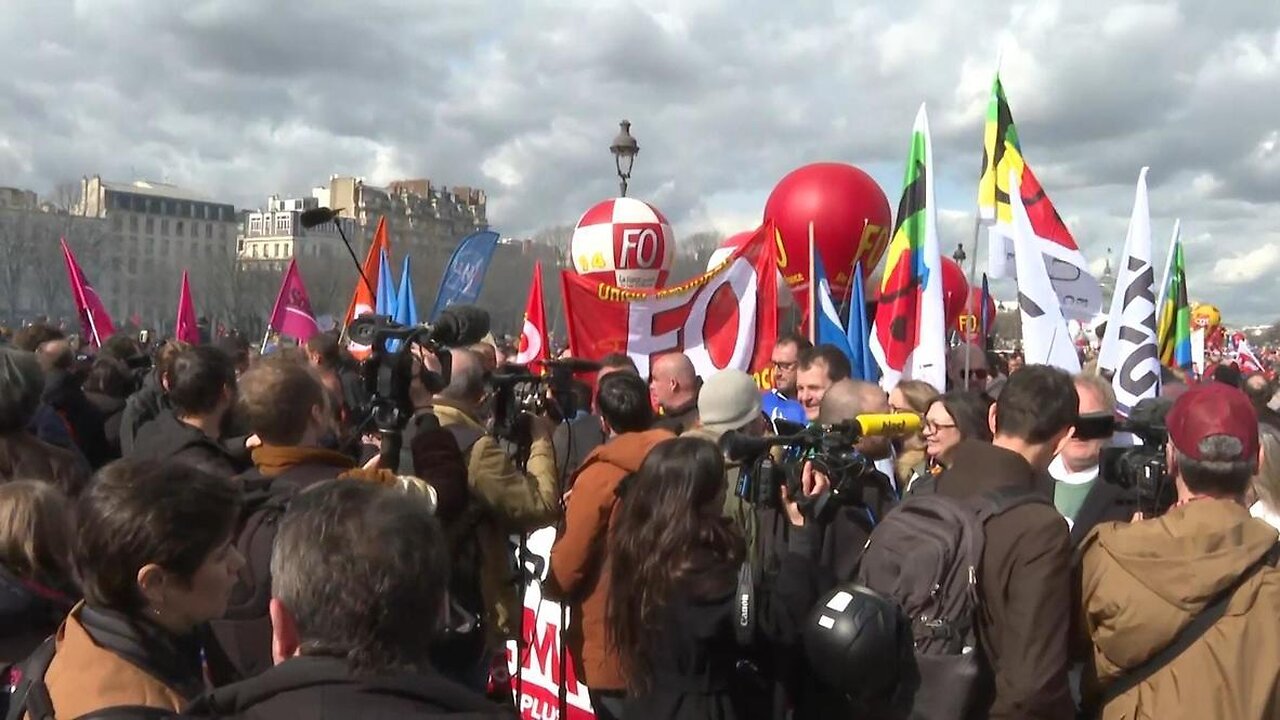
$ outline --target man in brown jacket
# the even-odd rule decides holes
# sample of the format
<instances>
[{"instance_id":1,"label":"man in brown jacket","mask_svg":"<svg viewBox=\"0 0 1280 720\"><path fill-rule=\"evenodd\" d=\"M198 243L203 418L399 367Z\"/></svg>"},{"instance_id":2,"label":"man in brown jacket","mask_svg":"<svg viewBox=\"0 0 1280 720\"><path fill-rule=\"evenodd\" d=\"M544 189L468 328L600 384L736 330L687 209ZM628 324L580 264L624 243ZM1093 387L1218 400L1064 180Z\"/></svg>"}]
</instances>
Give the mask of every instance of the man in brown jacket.
<instances>
[{"instance_id":1,"label":"man in brown jacket","mask_svg":"<svg viewBox=\"0 0 1280 720\"><path fill-rule=\"evenodd\" d=\"M937 493L957 498L967 498L1012 486L1043 495L1044 501L1021 505L987 521L979 584L982 606L977 635L991 670L978 717L1017 719L1069 720L1076 715L1068 687L1069 633L1072 602L1071 546L1067 524L1052 504L1053 485L1046 468L1070 437L1078 412L1078 397L1071 376L1058 369L1031 364L1010 378L990 413L994 442L963 441L955 450L953 467L938 477Z\"/></svg>"},{"instance_id":2,"label":"man in brown jacket","mask_svg":"<svg viewBox=\"0 0 1280 720\"><path fill-rule=\"evenodd\" d=\"M632 373L613 373L600 380L597 401L609 440L590 454L571 480L564 525L550 553L550 592L569 605L573 619L567 631L567 642L590 693L596 716L602 720L620 717L625 683L615 654L606 641L605 618L608 601L608 536L617 502L618 486L625 476L638 470L653 445L675 436L666 429L652 429L654 418L645 382Z\"/></svg>"},{"instance_id":3,"label":"man in brown jacket","mask_svg":"<svg viewBox=\"0 0 1280 720\"><path fill-rule=\"evenodd\" d=\"M1109 701L1102 705L1101 718L1228 718L1246 720L1280 717L1280 570L1275 569L1277 532L1262 520L1251 518L1243 497L1259 465L1260 447L1256 415L1243 391L1212 381L1194 387L1178 398L1167 417L1166 459L1178 493L1177 505L1157 519L1099 525L1084 542L1082 566L1084 625L1092 641L1093 689L1116 686ZM1227 598L1224 613L1164 665L1143 663L1174 643L1184 628L1218 598ZM1096 700L1098 694L1086 684L1086 701ZM1120 684L1138 684L1122 693Z\"/></svg>"},{"instance_id":4,"label":"man in brown jacket","mask_svg":"<svg viewBox=\"0 0 1280 720\"><path fill-rule=\"evenodd\" d=\"M485 393L483 360L470 350L454 348L451 352L451 375L449 385L434 397L434 412L442 427L460 426L479 436L470 446L461 448L467 459L468 484L479 511L478 531L483 556L481 572L486 609L485 625L489 630L490 650L500 651L506 639L514 639L520 605L510 567L513 552L508 541L509 535L529 532L553 524L561 512L557 472L551 438L555 427L544 417L533 418L532 443L526 470L519 469L494 438L488 435L479 409Z\"/></svg>"}]
</instances>

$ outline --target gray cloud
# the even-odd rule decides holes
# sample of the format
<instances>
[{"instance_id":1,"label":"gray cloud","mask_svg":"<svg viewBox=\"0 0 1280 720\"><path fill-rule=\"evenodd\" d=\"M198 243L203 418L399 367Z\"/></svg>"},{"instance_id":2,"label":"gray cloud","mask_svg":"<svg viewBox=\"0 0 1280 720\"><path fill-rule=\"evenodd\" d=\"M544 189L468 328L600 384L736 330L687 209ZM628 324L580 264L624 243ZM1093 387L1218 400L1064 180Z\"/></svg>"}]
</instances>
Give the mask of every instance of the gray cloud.
<instances>
[{"instance_id":1,"label":"gray cloud","mask_svg":"<svg viewBox=\"0 0 1280 720\"><path fill-rule=\"evenodd\" d=\"M945 0L777 5L760 1L656 0L649 2L365 2L46 0L8 3L0 28L0 183L48 190L59 181L97 172L112 179L162 178L253 207L271 193L303 193L335 172L362 175L375 182L413 175L488 189L491 220L510 235L573 222L586 206L615 192L608 146L619 118L630 118L642 147L633 182L634 193L658 204L686 235L714 224L727 233L758 215L770 188L787 171L808 161L835 159L875 168L894 206L912 118L921 100L929 104L942 196L950 213L943 244L969 239L983 116L998 46L1003 45L1002 72L1027 155L1090 258L1121 247L1138 167L1149 164L1157 256L1175 216L1184 218L1192 294L1219 302L1231 322L1271 321L1280 315L1268 301L1280 253L1258 252L1259 245L1280 243L1275 187L1280 179L1280 4L1244 0L1119 3L1103 0L956 3ZM1269 272L1241 271L1270 261Z\"/></svg>"}]
</instances>

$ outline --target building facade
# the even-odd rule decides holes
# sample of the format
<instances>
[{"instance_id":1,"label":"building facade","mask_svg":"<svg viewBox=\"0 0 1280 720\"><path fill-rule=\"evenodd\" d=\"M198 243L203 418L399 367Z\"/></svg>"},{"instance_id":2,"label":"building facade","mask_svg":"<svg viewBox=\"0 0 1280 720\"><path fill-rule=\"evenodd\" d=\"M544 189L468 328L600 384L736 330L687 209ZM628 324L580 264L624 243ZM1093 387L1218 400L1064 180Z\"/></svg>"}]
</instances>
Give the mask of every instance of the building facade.
<instances>
[{"instance_id":1,"label":"building facade","mask_svg":"<svg viewBox=\"0 0 1280 720\"><path fill-rule=\"evenodd\" d=\"M338 228L332 221L309 229L303 227L301 220L303 212L321 207L318 197L286 199L274 195L269 198L265 209L246 212L242 217L239 236L237 240L237 254L242 268L283 270L292 258L308 258L339 259L346 254ZM348 238L354 242L359 238L355 221L348 217L335 218Z\"/></svg>"},{"instance_id":2,"label":"building facade","mask_svg":"<svg viewBox=\"0 0 1280 720\"><path fill-rule=\"evenodd\" d=\"M105 220L77 216L51 202L42 202L34 191L0 187L0 255L6 259L0 266L0 322L14 326L40 317L56 321L74 319L75 311L59 241L64 240L79 257L107 242L108 235Z\"/></svg>"},{"instance_id":3,"label":"building facade","mask_svg":"<svg viewBox=\"0 0 1280 720\"><path fill-rule=\"evenodd\" d=\"M313 195L321 205L341 210L341 216L352 219L360 232L361 244L368 245L380 219L385 218L389 235L394 246L426 250L452 249L460 239L477 230L488 228L485 191L474 188L459 186L451 188L436 185L428 179L397 180L382 188L367 184L360 178L331 175L328 188L315 188Z\"/></svg>"},{"instance_id":4,"label":"building facade","mask_svg":"<svg viewBox=\"0 0 1280 720\"><path fill-rule=\"evenodd\" d=\"M149 326L167 328L174 323L181 273L188 270L197 314L214 316L228 313L235 302L236 238L239 222L233 206L169 184L145 181L129 183L107 182L96 176L82 178L79 199L71 214L105 221L110 239L78 258L110 312L120 321L135 319Z\"/></svg>"}]
</instances>

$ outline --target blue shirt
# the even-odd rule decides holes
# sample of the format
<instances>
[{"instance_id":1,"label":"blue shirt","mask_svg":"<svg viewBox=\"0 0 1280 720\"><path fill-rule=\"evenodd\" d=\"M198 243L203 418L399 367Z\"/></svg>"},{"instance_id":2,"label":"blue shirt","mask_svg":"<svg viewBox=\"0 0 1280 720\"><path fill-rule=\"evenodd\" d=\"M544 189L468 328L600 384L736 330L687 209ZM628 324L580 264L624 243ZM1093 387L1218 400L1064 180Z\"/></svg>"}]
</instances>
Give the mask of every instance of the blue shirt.
<instances>
[{"instance_id":1,"label":"blue shirt","mask_svg":"<svg viewBox=\"0 0 1280 720\"><path fill-rule=\"evenodd\" d=\"M796 400L789 399L784 396L775 388L762 392L762 411L768 418L771 424L780 419L801 424L807 424L808 420L803 406Z\"/></svg>"}]
</instances>

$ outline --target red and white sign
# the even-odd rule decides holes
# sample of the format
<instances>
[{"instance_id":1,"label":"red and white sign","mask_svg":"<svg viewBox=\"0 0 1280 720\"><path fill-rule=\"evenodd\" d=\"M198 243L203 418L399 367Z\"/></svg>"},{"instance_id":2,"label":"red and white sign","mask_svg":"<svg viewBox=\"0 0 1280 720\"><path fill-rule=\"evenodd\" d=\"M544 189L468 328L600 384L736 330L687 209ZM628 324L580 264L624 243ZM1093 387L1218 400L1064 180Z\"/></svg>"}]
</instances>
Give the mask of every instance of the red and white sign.
<instances>
[{"instance_id":1,"label":"red and white sign","mask_svg":"<svg viewBox=\"0 0 1280 720\"><path fill-rule=\"evenodd\" d=\"M568 651L560 645L561 605L542 596L542 585L549 571L550 552L556 536L555 527L546 527L527 536L525 548L529 554L525 559L526 571L540 571L539 576L529 582L524 598L523 617L524 641L518 654L514 643L507 643L507 664L520 715L523 720L560 720L559 691L561 680L561 654ZM587 688L577 677L572 656L564 660L567 708L563 720L595 720ZM532 556L542 560L532 568L527 559ZM563 617L570 622L574 622L566 608ZM516 680L518 670L520 680L518 690Z\"/></svg>"},{"instance_id":2,"label":"red and white sign","mask_svg":"<svg viewBox=\"0 0 1280 720\"><path fill-rule=\"evenodd\" d=\"M690 358L698 374L704 379L727 367L743 370L759 377L767 369L777 332L776 232L771 223L759 228L750 240L741 245L728 260L712 271L674 287L659 290L633 291L566 272L561 277L572 356L593 361L611 353L624 352L634 360L642 377L647 377L652 357L671 352L682 352Z\"/></svg>"},{"instance_id":3,"label":"red and white sign","mask_svg":"<svg viewBox=\"0 0 1280 720\"><path fill-rule=\"evenodd\" d=\"M549 355L549 345L543 300L542 273L540 262L536 262L534 268L533 279L525 311L516 364L525 365L546 360Z\"/></svg>"},{"instance_id":4,"label":"red and white sign","mask_svg":"<svg viewBox=\"0 0 1280 720\"><path fill-rule=\"evenodd\" d=\"M592 207L580 218L571 240L571 254L575 271L588 278L631 290L661 287L674 260L674 237L669 223L660 211L645 202L631 198L616 198L601 202Z\"/></svg>"}]
</instances>

